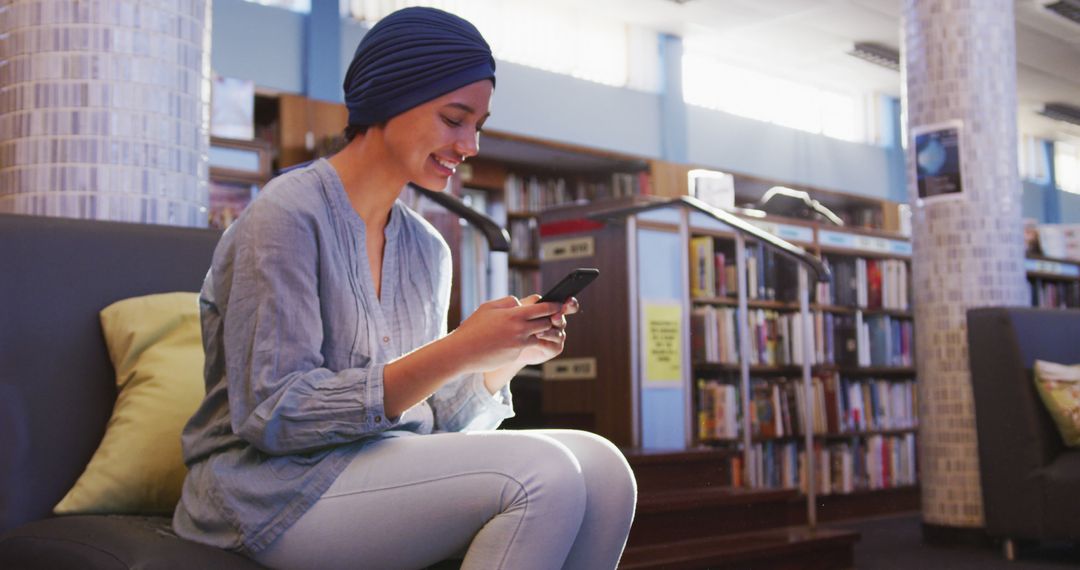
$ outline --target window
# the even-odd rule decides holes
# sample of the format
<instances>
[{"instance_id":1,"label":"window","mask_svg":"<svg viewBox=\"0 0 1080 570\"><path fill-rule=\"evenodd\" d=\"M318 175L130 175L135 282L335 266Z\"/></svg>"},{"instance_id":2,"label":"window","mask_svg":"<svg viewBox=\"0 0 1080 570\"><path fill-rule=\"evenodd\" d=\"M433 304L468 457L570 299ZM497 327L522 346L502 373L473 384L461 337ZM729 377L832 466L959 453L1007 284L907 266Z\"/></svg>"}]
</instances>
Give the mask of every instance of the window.
<instances>
[{"instance_id":1,"label":"window","mask_svg":"<svg viewBox=\"0 0 1080 570\"><path fill-rule=\"evenodd\" d=\"M1056 184L1063 191L1080 195L1080 147L1058 141L1054 146L1055 157L1054 164Z\"/></svg>"},{"instance_id":2,"label":"window","mask_svg":"<svg viewBox=\"0 0 1080 570\"><path fill-rule=\"evenodd\" d=\"M263 5L287 9L294 12L303 13L310 13L311 5L311 0L246 0L246 1Z\"/></svg>"},{"instance_id":3,"label":"window","mask_svg":"<svg viewBox=\"0 0 1080 570\"><path fill-rule=\"evenodd\" d=\"M741 116L848 141L863 142L867 140L862 99L856 95L826 90L726 64L708 56L687 51L683 58L683 92L685 103L723 111Z\"/></svg>"},{"instance_id":4,"label":"window","mask_svg":"<svg viewBox=\"0 0 1080 570\"><path fill-rule=\"evenodd\" d=\"M1048 182L1047 169L1047 159L1044 141L1034 136L1021 134L1019 138L1018 149L1018 160L1019 172L1021 180L1028 180L1042 184Z\"/></svg>"},{"instance_id":5,"label":"window","mask_svg":"<svg viewBox=\"0 0 1080 570\"><path fill-rule=\"evenodd\" d=\"M591 13L587 4L568 0L548 0L544 2L493 0L350 0L351 15L359 19L374 22L396 10L408 6L422 5L442 9L461 16L476 25L489 43L496 58L505 61L558 73L613 86L628 86L628 75L630 42L639 40L638 34L631 38L627 24L611 18L609 14Z\"/></svg>"}]
</instances>

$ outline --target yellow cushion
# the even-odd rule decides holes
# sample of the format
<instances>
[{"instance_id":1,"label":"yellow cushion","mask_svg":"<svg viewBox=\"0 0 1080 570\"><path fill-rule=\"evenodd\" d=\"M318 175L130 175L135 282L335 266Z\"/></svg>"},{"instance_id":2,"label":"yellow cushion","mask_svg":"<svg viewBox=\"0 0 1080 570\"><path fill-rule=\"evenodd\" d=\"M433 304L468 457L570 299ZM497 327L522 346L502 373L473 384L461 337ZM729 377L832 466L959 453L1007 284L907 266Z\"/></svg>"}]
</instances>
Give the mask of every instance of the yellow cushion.
<instances>
[{"instance_id":1,"label":"yellow cushion","mask_svg":"<svg viewBox=\"0 0 1080 570\"><path fill-rule=\"evenodd\" d=\"M1057 426L1066 445L1072 447L1080 447L1080 365L1069 366L1039 360L1035 361L1035 380L1037 389L1044 403Z\"/></svg>"},{"instance_id":2,"label":"yellow cushion","mask_svg":"<svg viewBox=\"0 0 1080 570\"><path fill-rule=\"evenodd\" d=\"M103 439L87 467L74 486L53 510L57 514L120 513L172 513L178 500L186 469L182 462L180 436L183 427L205 395L203 376L204 353L202 348L197 293L165 293L118 301L101 311L100 316L107 348L117 374L118 397Z\"/></svg>"}]
</instances>

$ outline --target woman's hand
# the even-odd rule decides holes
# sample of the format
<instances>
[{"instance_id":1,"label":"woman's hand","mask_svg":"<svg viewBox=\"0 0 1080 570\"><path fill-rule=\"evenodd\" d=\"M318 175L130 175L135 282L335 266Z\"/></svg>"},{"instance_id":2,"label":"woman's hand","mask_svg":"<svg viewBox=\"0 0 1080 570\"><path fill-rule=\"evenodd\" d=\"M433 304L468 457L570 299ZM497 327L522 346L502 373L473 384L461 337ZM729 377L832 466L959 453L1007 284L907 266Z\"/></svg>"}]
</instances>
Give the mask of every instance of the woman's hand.
<instances>
[{"instance_id":1,"label":"woman's hand","mask_svg":"<svg viewBox=\"0 0 1080 570\"><path fill-rule=\"evenodd\" d=\"M541 317L546 323L546 330L536 333L533 343L521 350L516 359L498 368L492 369L484 373L484 382L488 391L494 394L507 384L525 365L542 363L553 358L562 352L565 340L566 315L577 313L580 308L576 299L572 298L561 306L557 312L546 317ZM523 299L522 307L535 306L540 297L539 295L532 295ZM553 303L544 303L544 305L553 305Z\"/></svg>"},{"instance_id":2,"label":"woman's hand","mask_svg":"<svg viewBox=\"0 0 1080 570\"><path fill-rule=\"evenodd\" d=\"M536 303L538 296L526 297L527 304L523 304L516 297L510 296L484 303L450 335L466 357L468 368L474 371L490 371L520 362L523 352L542 343L551 343L556 334L551 331L556 328L556 322L566 323L561 316L561 306L555 303Z\"/></svg>"},{"instance_id":3,"label":"woman's hand","mask_svg":"<svg viewBox=\"0 0 1080 570\"><path fill-rule=\"evenodd\" d=\"M520 366L541 364L559 355L564 347L566 336L565 330L567 325L566 316L577 312L579 308L578 300L572 297L562 304L557 313L552 314L548 319L552 327L535 335L541 341L525 348L518 357L517 362ZM522 299L522 306L535 305L541 296L535 294Z\"/></svg>"}]
</instances>

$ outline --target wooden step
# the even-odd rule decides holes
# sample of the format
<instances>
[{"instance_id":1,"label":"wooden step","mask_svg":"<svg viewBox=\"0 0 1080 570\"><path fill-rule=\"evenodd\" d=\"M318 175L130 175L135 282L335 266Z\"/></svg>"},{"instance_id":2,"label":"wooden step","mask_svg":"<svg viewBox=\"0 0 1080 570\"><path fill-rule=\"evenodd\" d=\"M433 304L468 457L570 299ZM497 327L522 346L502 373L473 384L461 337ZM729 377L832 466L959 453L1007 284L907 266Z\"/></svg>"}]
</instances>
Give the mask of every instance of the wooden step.
<instances>
[{"instance_id":1,"label":"wooden step","mask_svg":"<svg viewBox=\"0 0 1080 570\"><path fill-rule=\"evenodd\" d=\"M729 450L706 448L681 450L652 450L626 449L622 450L635 474L640 494L658 491L727 487L731 486L730 460L739 453Z\"/></svg>"},{"instance_id":2,"label":"wooden step","mask_svg":"<svg viewBox=\"0 0 1080 570\"><path fill-rule=\"evenodd\" d=\"M628 547L618 567L624 570L664 569L669 570L710 569L716 570L739 569L770 570L832 570L854 568L853 545L859 538L858 533L843 530L800 527L785 528L676 541L653 545Z\"/></svg>"},{"instance_id":3,"label":"wooden step","mask_svg":"<svg viewBox=\"0 0 1080 570\"><path fill-rule=\"evenodd\" d=\"M799 499L797 492L791 489L752 490L739 488L713 488L644 492L639 494L637 509L628 544L632 546L654 545L669 542L793 526L803 523L805 518L790 506Z\"/></svg>"}]
</instances>

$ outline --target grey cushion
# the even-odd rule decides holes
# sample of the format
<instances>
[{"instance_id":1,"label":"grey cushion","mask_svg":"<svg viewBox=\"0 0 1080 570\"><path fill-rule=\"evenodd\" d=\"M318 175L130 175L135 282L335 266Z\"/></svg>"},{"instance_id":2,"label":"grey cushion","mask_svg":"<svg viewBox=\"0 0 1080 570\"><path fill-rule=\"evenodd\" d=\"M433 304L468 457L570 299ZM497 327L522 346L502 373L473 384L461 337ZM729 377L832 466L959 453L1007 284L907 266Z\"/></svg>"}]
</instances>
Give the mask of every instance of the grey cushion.
<instances>
[{"instance_id":1,"label":"grey cushion","mask_svg":"<svg viewBox=\"0 0 1080 570\"><path fill-rule=\"evenodd\" d=\"M29 523L0 537L0 568L11 570L126 570L130 569L147 570L231 569L239 570L264 568L244 556L181 539L171 531L170 520L164 517L108 516L72 516L53 518Z\"/></svg>"}]
</instances>

